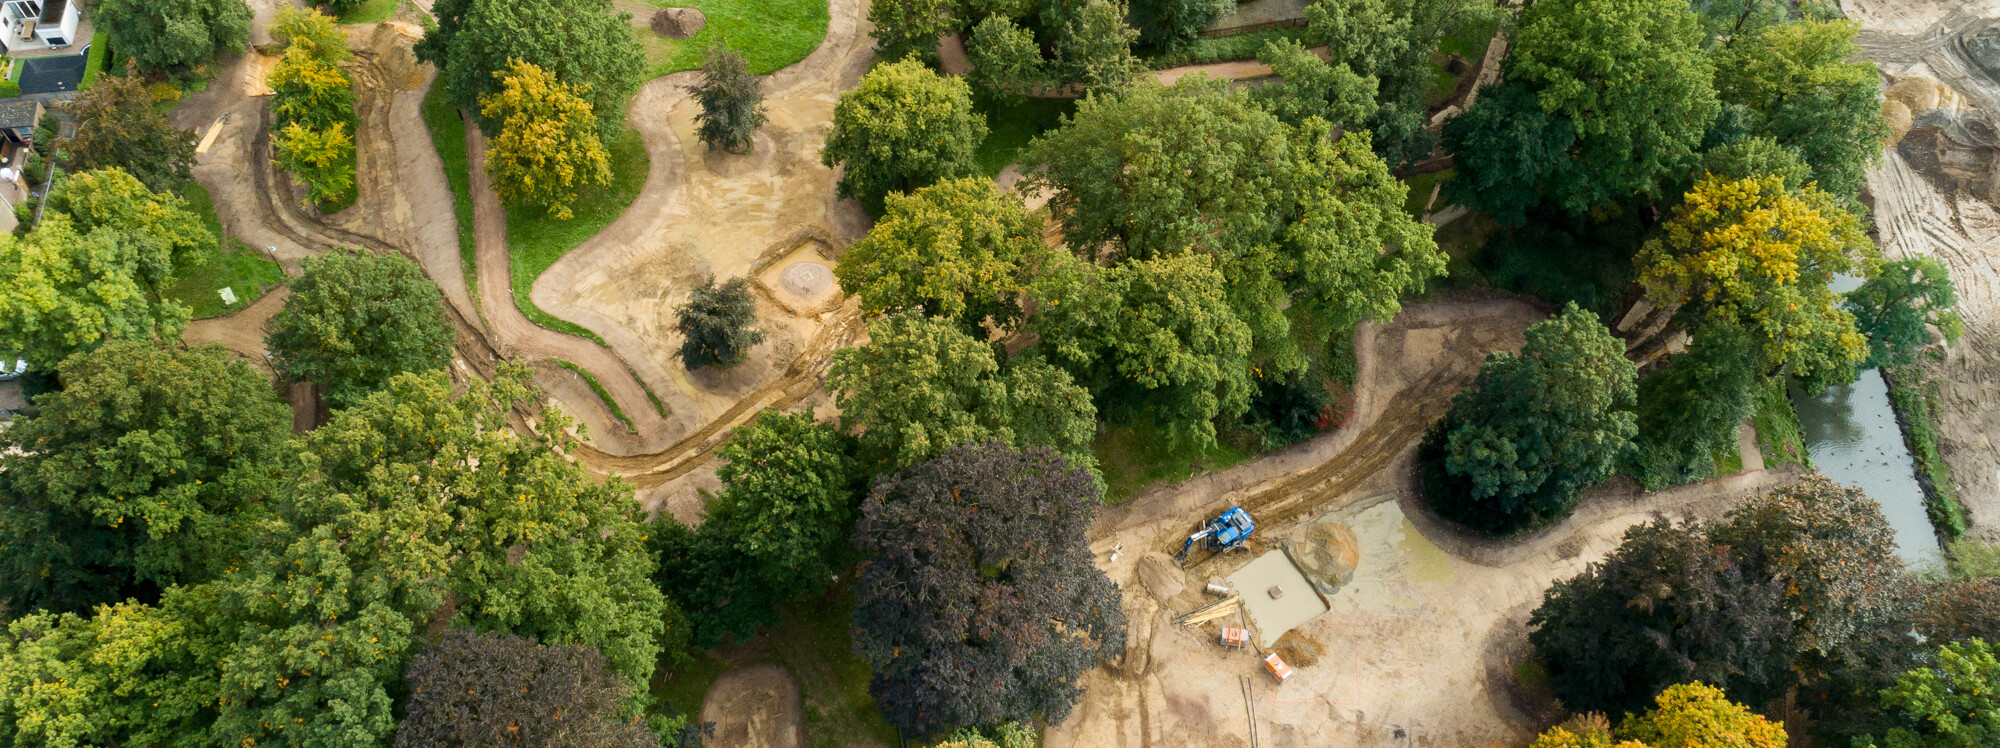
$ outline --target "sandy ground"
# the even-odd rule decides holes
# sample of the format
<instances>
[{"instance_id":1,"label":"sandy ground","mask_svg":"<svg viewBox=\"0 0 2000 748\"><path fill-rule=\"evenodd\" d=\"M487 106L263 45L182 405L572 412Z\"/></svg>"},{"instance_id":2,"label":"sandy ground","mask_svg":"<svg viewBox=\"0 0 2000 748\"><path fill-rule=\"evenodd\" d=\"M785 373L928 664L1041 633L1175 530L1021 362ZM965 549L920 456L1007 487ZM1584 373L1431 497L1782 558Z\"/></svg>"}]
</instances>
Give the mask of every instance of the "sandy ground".
<instances>
[{"instance_id":1,"label":"sandy ground","mask_svg":"<svg viewBox=\"0 0 2000 748\"><path fill-rule=\"evenodd\" d=\"M266 351L264 341L265 326L281 309L292 291L287 285L273 290L241 310L225 315L192 321L181 338L188 345L218 343L249 360L252 364L269 373L270 368L265 357Z\"/></svg>"},{"instance_id":2,"label":"sandy ground","mask_svg":"<svg viewBox=\"0 0 2000 748\"><path fill-rule=\"evenodd\" d=\"M717 748L801 748L805 745L802 701L799 686L789 671L779 665L766 663L731 670L716 680L704 698L700 714L701 721L714 723L714 738L703 744Z\"/></svg>"},{"instance_id":3,"label":"sandy ground","mask_svg":"<svg viewBox=\"0 0 2000 748\"><path fill-rule=\"evenodd\" d=\"M1993 439L2000 431L2000 409L1993 404L1994 383L2000 380L2000 213L1989 201L1947 186L1918 172L1897 148L1889 148L1882 165L1870 173L1868 184L1882 248L1887 257L1933 256L1950 268L1959 291L1968 334L1938 362L1924 365L1941 390L1943 450L1974 531L1990 539L2000 539L2000 445ZM1859 56L1875 61L1889 82L1912 77L1942 82L1957 95L1948 105L1982 109L1988 121L2000 121L2000 86L1964 58L1957 43L1960 36L2000 17L2000 0L1843 0L1842 9L1863 25L1857 44Z\"/></svg>"}]
</instances>

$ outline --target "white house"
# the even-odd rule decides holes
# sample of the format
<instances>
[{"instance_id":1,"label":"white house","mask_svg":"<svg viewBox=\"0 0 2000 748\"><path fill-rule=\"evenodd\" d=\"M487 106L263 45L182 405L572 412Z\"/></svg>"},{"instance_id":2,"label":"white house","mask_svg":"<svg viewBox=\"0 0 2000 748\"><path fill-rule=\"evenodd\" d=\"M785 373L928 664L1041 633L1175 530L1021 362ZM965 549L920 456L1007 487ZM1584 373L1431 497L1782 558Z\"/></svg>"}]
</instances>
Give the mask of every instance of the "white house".
<instances>
[{"instance_id":1,"label":"white house","mask_svg":"<svg viewBox=\"0 0 2000 748\"><path fill-rule=\"evenodd\" d=\"M75 0L4 0L4 10L0 10L0 39L10 53L67 47L76 42L80 23L80 10Z\"/></svg>"}]
</instances>

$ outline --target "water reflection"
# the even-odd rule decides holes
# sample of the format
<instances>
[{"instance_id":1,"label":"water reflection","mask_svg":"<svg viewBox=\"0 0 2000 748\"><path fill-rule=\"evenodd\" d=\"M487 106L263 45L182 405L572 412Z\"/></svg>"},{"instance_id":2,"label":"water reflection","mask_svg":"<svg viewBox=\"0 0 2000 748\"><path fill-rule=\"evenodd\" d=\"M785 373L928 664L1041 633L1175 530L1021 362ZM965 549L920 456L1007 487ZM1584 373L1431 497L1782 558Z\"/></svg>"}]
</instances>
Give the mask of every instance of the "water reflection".
<instances>
[{"instance_id":1,"label":"water reflection","mask_svg":"<svg viewBox=\"0 0 2000 748\"><path fill-rule=\"evenodd\" d=\"M1896 536L1900 555L1912 566L1935 564L1941 559L1936 536L1924 506L1924 495L1888 399L1887 384L1878 370L1868 370L1852 385L1832 387L1817 397L1806 396L1794 383L1791 392L1814 466L1827 477L1844 485L1859 488L1879 503Z\"/></svg>"}]
</instances>

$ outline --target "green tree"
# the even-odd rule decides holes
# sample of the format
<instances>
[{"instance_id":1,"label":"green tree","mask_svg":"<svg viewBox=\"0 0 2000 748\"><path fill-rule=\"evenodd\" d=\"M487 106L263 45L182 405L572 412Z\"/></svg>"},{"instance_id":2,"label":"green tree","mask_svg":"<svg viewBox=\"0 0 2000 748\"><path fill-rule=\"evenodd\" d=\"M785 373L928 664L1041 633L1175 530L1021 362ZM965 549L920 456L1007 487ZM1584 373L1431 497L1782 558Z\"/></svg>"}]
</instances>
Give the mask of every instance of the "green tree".
<instances>
[{"instance_id":1,"label":"green tree","mask_svg":"<svg viewBox=\"0 0 2000 748\"><path fill-rule=\"evenodd\" d=\"M292 283L293 292L269 326L266 342L277 370L286 377L322 385L327 402L338 409L357 405L370 393L383 388L399 373L439 370L450 365L456 332L445 312L441 293L414 262L400 256L347 250L305 259L303 275Z\"/></svg>"},{"instance_id":2,"label":"green tree","mask_svg":"<svg viewBox=\"0 0 2000 748\"><path fill-rule=\"evenodd\" d=\"M216 249L216 238L183 198L172 192L154 192L122 168L114 167L102 170L77 173L61 181L49 196L48 209L69 215L76 232L88 233L102 229L120 233L123 241L138 248L149 284L160 284L174 269L204 265Z\"/></svg>"},{"instance_id":3,"label":"green tree","mask_svg":"<svg viewBox=\"0 0 2000 748\"><path fill-rule=\"evenodd\" d=\"M727 462L717 471L724 488L709 504L703 530L721 533L738 553L750 560L748 566L756 581L781 598L797 600L818 593L833 575L840 572L854 513L863 492L863 473L854 457L852 440L814 417L811 410L789 415L766 409L749 423L735 429L716 455Z\"/></svg>"},{"instance_id":4,"label":"green tree","mask_svg":"<svg viewBox=\"0 0 2000 748\"><path fill-rule=\"evenodd\" d=\"M220 688L215 668L229 650L214 634L215 594L213 588L169 588L164 605L153 607L131 601L99 607L92 616L38 611L14 619L0 638L0 740L22 748L68 748L74 746L169 746L180 748L217 745L210 731Z\"/></svg>"},{"instance_id":5,"label":"green tree","mask_svg":"<svg viewBox=\"0 0 2000 748\"><path fill-rule=\"evenodd\" d=\"M1715 85L1722 102L1744 106L1750 114L1751 133L1771 137L1784 146L1797 152L1811 168L1820 189L1850 199L1864 186L1866 170L1880 162L1882 143L1891 132L1881 115L1880 77L1873 62L1848 60L1854 55L1852 40L1860 27L1851 21L1799 21L1768 26L1717 51Z\"/></svg>"},{"instance_id":6,"label":"green tree","mask_svg":"<svg viewBox=\"0 0 2000 748\"><path fill-rule=\"evenodd\" d=\"M839 188L840 197L858 198L871 213L880 213L888 192L908 192L947 179L979 174L973 154L987 133L984 117L974 110L966 82L937 74L916 61L907 60L877 67L864 76L857 87L841 95L822 153L823 164L843 167Z\"/></svg>"},{"instance_id":7,"label":"green tree","mask_svg":"<svg viewBox=\"0 0 2000 748\"><path fill-rule=\"evenodd\" d=\"M1271 67L1278 78L1253 90L1252 98L1284 122L1297 127L1313 116L1340 125L1363 124L1377 111L1375 79L1358 75L1344 64L1330 64L1294 40L1280 38L1267 43L1257 58Z\"/></svg>"},{"instance_id":8,"label":"green tree","mask_svg":"<svg viewBox=\"0 0 2000 748\"><path fill-rule=\"evenodd\" d=\"M989 179L969 177L940 182L908 194L889 194L885 214L861 241L851 245L834 271L844 290L859 297L865 310L877 314L909 308L957 322L974 331L988 318L998 327L1007 327L1022 316L1017 299L1026 285L1029 262L1043 251L1041 221L1027 212L1018 196L998 191Z\"/></svg>"},{"instance_id":9,"label":"green tree","mask_svg":"<svg viewBox=\"0 0 2000 748\"><path fill-rule=\"evenodd\" d=\"M499 124L499 133L488 146L483 166L495 191L505 204L538 208L557 220L569 220L573 215L570 207L583 187L609 185L611 178L609 155L599 139L588 87L568 87L540 67L516 60L503 78L500 92L481 96L482 115Z\"/></svg>"},{"instance_id":10,"label":"green tree","mask_svg":"<svg viewBox=\"0 0 2000 748\"><path fill-rule=\"evenodd\" d=\"M108 31L111 45L143 69L180 75L189 73L219 54L234 54L242 51L250 32L253 13L244 0L101 0L90 5L90 16L96 27ZM106 82L101 78L92 90Z\"/></svg>"},{"instance_id":11,"label":"green tree","mask_svg":"<svg viewBox=\"0 0 2000 748\"><path fill-rule=\"evenodd\" d=\"M396 727L395 745L401 748L453 748L459 746L523 745L550 748L662 748L661 738L628 714L629 686L606 668L605 657L587 646L543 646L526 637L453 629L414 657L403 675L409 693L403 718Z\"/></svg>"},{"instance_id":12,"label":"green tree","mask_svg":"<svg viewBox=\"0 0 2000 748\"><path fill-rule=\"evenodd\" d=\"M144 79L130 69L125 76L104 76L63 105L79 125L71 136L55 141L55 148L67 157L66 168L76 172L122 167L152 190L165 192L176 188L191 178L195 144L194 133L174 127L157 107ZM101 14L95 23L112 27ZM242 0L226 0L240 5ZM142 3L154 8L160 4Z\"/></svg>"},{"instance_id":13,"label":"green tree","mask_svg":"<svg viewBox=\"0 0 2000 748\"><path fill-rule=\"evenodd\" d=\"M1089 466L1096 412L1087 393L1060 371L1034 360L1010 361L1004 369L990 346L948 321L902 312L869 323L869 344L837 351L827 381L846 424L861 427L860 441L866 463L893 471L935 456L956 445L993 439L1020 448L1050 446L1074 463Z\"/></svg>"},{"instance_id":14,"label":"green tree","mask_svg":"<svg viewBox=\"0 0 2000 748\"><path fill-rule=\"evenodd\" d=\"M872 667L869 691L889 721L907 733L933 734L953 725L1064 719L1081 694L1077 678L1125 649L1125 618L1117 589L1095 565L1084 538L1099 504L1099 489L1091 476L1046 448L1018 452L997 442L957 446L934 459L878 480L857 524L855 542L870 560L858 573L853 627L855 649Z\"/></svg>"},{"instance_id":15,"label":"green tree","mask_svg":"<svg viewBox=\"0 0 2000 748\"><path fill-rule=\"evenodd\" d=\"M1665 368L1639 382L1637 393L1637 432L1624 469L1648 491L1710 478L1716 474L1715 455L1735 453L1740 425L1754 408L1753 394L1761 379L1757 344L1743 328L1729 323L1710 323L1700 327L1689 350L1673 358Z\"/></svg>"},{"instance_id":16,"label":"green tree","mask_svg":"<svg viewBox=\"0 0 2000 748\"><path fill-rule=\"evenodd\" d=\"M338 205L350 200L356 189L355 145L344 122L322 129L308 128L295 122L286 126L272 137L272 141L278 165L296 176L308 186L305 204Z\"/></svg>"},{"instance_id":17,"label":"green tree","mask_svg":"<svg viewBox=\"0 0 2000 748\"><path fill-rule=\"evenodd\" d=\"M1788 185L1803 185L1812 180L1811 169L1797 154L1795 150L1781 145L1774 139L1762 136L1745 136L1704 152L1701 157L1699 169L1702 175L1734 180L1777 175Z\"/></svg>"},{"instance_id":18,"label":"green tree","mask_svg":"<svg viewBox=\"0 0 2000 748\"><path fill-rule=\"evenodd\" d=\"M696 116L698 137L711 148L717 148L733 153L746 153L754 147L753 136L767 121L761 84L750 72L741 53L717 43L708 49L704 57L702 82L686 88L702 108Z\"/></svg>"},{"instance_id":19,"label":"green tree","mask_svg":"<svg viewBox=\"0 0 2000 748\"><path fill-rule=\"evenodd\" d=\"M438 0L432 11L438 22L414 48L419 60L436 64L446 100L458 109L482 113L483 97L500 92L503 78L518 60L544 70L590 104L600 138L620 132L627 103L644 77L645 56L629 23L629 14L614 13L611 0ZM481 113L480 128L490 134L500 130L497 115Z\"/></svg>"},{"instance_id":20,"label":"green tree","mask_svg":"<svg viewBox=\"0 0 2000 748\"><path fill-rule=\"evenodd\" d=\"M1454 396L1451 411L1427 433L1419 456L1426 494L1433 509L1444 517L1486 534L1506 535L1559 521L1570 513L1583 490L1607 478L1637 429L1631 410L1635 396L1635 366L1624 357L1624 345L1599 323L1596 314L1570 304L1558 315L1529 327L1520 353L1490 353L1472 387Z\"/></svg>"},{"instance_id":21,"label":"green tree","mask_svg":"<svg viewBox=\"0 0 2000 748\"><path fill-rule=\"evenodd\" d=\"M1195 40L1204 29L1232 13L1236 7L1236 0L1131 0L1128 15L1132 26L1139 32L1137 42L1151 47L1170 49L1182 47Z\"/></svg>"},{"instance_id":22,"label":"green tree","mask_svg":"<svg viewBox=\"0 0 2000 748\"><path fill-rule=\"evenodd\" d=\"M1141 260L1192 250L1232 260L1275 237L1287 202L1287 168L1294 158L1285 126L1253 103L1247 93L1229 90L1227 83L1189 75L1170 87L1147 81L1135 85L1121 95L1085 97L1066 126L1039 136L1029 147L1020 164L1032 188L1050 193L1049 208L1073 248Z\"/></svg>"},{"instance_id":23,"label":"green tree","mask_svg":"<svg viewBox=\"0 0 2000 748\"><path fill-rule=\"evenodd\" d=\"M1993 646L1979 639L1943 645L1934 664L1908 671L1899 677L1894 686L1881 692L1881 704L1892 716L1892 726L1888 727L1878 742L1872 739L1858 739L1855 744L1877 748L1971 748L2000 742L2000 661Z\"/></svg>"},{"instance_id":24,"label":"green tree","mask_svg":"<svg viewBox=\"0 0 2000 748\"><path fill-rule=\"evenodd\" d=\"M1845 295L1844 308L1854 315L1857 329L1869 338L1869 366L1891 367L1907 365L1915 361L1917 350L1931 342L1929 328L1936 327L1949 344L1963 334L1963 321L1955 308L1957 301L1954 284L1944 266L1929 256L1884 263L1876 274L1858 288Z\"/></svg>"},{"instance_id":25,"label":"green tree","mask_svg":"<svg viewBox=\"0 0 2000 748\"><path fill-rule=\"evenodd\" d=\"M1742 705L1730 701L1720 689L1701 683L1684 683L1665 688L1655 700L1656 707L1640 715L1628 717L1617 730L1619 737L1640 741L1650 748L1785 748L1788 737L1781 723L1773 723Z\"/></svg>"},{"instance_id":26,"label":"green tree","mask_svg":"<svg viewBox=\"0 0 2000 748\"><path fill-rule=\"evenodd\" d=\"M0 595L15 612L40 608L77 613L132 597L155 603L161 588L212 579L240 558L249 524L259 514L277 462L288 444L292 413L273 393L265 377L220 348L164 349L150 343L114 342L62 362L59 370L64 389L38 397L36 411L0 433L0 492L10 499L0 506Z\"/></svg>"},{"instance_id":27,"label":"green tree","mask_svg":"<svg viewBox=\"0 0 2000 748\"><path fill-rule=\"evenodd\" d=\"M893 62L912 59L927 65L936 65L938 60L937 50L940 37L960 31L962 22L956 17L960 13L957 0L874 0L869 7L869 20L872 24L878 60Z\"/></svg>"},{"instance_id":28,"label":"green tree","mask_svg":"<svg viewBox=\"0 0 2000 748\"><path fill-rule=\"evenodd\" d=\"M1444 194L1450 203L1483 211L1505 225L1520 226L1527 222L1527 211L1542 203L1547 182L1567 180L1577 167L1569 151L1577 141L1577 133L1569 119L1543 111L1534 91L1521 81L1508 80L1484 89L1470 110L1447 121L1443 129L1444 148L1453 155L1458 176L1445 182Z\"/></svg>"},{"instance_id":29,"label":"green tree","mask_svg":"<svg viewBox=\"0 0 2000 748\"><path fill-rule=\"evenodd\" d=\"M1052 31L1053 56L1045 69L1058 85L1076 85L1084 92L1110 94L1122 89L1145 72L1145 67L1129 49L1140 33L1127 26L1123 4L1112 0L1058 0L1044 4L1042 15L1043 27Z\"/></svg>"},{"instance_id":30,"label":"green tree","mask_svg":"<svg viewBox=\"0 0 2000 748\"><path fill-rule=\"evenodd\" d=\"M1401 166L1428 156L1435 144L1426 128L1430 95L1435 82L1432 55L1446 36L1487 21L1497 12L1494 4L1470 0L1326 0L1306 6L1308 44L1327 45L1333 67L1344 66L1365 79L1376 79L1375 101L1379 104L1365 122L1354 122L1374 132L1374 148L1393 166Z\"/></svg>"},{"instance_id":31,"label":"green tree","mask_svg":"<svg viewBox=\"0 0 2000 748\"><path fill-rule=\"evenodd\" d=\"M677 312L676 329L685 337L677 354L689 370L711 365L727 367L740 363L748 356L749 350L764 339L764 333L753 326L756 322L754 303L746 279L739 277L717 287L711 275L690 292L689 300Z\"/></svg>"},{"instance_id":32,"label":"green tree","mask_svg":"<svg viewBox=\"0 0 2000 748\"><path fill-rule=\"evenodd\" d=\"M964 77L973 88L989 97L1005 101L1018 101L1033 93L1048 80L1048 75L1039 45L1031 32L1004 16L996 14L989 16L974 26L966 45L966 54L972 70Z\"/></svg>"},{"instance_id":33,"label":"green tree","mask_svg":"<svg viewBox=\"0 0 2000 748\"><path fill-rule=\"evenodd\" d=\"M275 505L275 517L259 524L257 552L224 581L219 629L232 637L220 667L220 710L214 723L215 745L374 745L386 742L394 727L392 692L430 625L528 636L548 646L589 646L600 651L637 706L663 649L678 656L687 632L665 625L677 616L650 578L657 562L643 545L642 509L623 482L599 483L565 456L564 418L545 413L543 437L522 437L506 424L512 408L535 397L524 368L510 365L491 383L475 382L459 397L445 373L403 374L306 437L304 451L284 469L292 484Z\"/></svg>"},{"instance_id":34,"label":"green tree","mask_svg":"<svg viewBox=\"0 0 2000 748\"><path fill-rule=\"evenodd\" d=\"M18 356L38 363L45 369L76 352L93 348L107 340L178 340L190 312L184 305L158 296L174 266L170 248L157 241L135 241L125 232L103 225L87 233L78 231L68 215L58 211L45 216L41 224L24 238L0 237L0 331L0 356Z\"/></svg>"},{"instance_id":35,"label":"green tree","mask_svg":"<svg viewBox=\"0 0 2000 748\"><path fill-rule=\"evenodd\" d=\"M1141 404L1176 443L1203 446L1216 442L1215 418L1233 418L1246 412L1251 391L1251 333L1228 303L1227 280L1209 256L1184 254L1121 264L1105 272L1076 261L1038 280L1033 291L1040 311L1030 323L1048 356L1105 399Z\"/></svg>"},{"instance_id":36,"label":"green tree","mask_svg":"<svg viewBox=\"0 0 2000 748\"><path fill-rule=\"evenodd\" d=\"M295 6L285 5L277 8L270 29L271 38L288 48L298 46L306 47L314 57L336 63L345 61L352 56L346 37L336 17L340 11L332 15L316 9L302 9Z\"/></svg>"},{"instance_id":37,"label":"green tree","mask_svg":"<svg viewBox=\"0 0 2000 748\"><path fill-rule=\"evenodd\" d=\"M1536 170L1508 175L1474 174L1474 182L1521 190L1534 189L1570 213L1635 197L1659 199L1662 180L1692 167L1696 151L1719 109L1712 83L1712 65L1700 48L1702 29L1684 0L1550 0L1533 4L1523 11L1503 75L1533 92L1539 108L1575 135L1565 149L1569 168L1557 169L1539 156L1561 138L1540 123L1504 128L1497 134L1527 135L1527 141L1511 147L1491 142L1508 156L1503 163L1536 166ZM1519 100L1482 98L1472 107L1519 107ZM1474 160L1462 167L1462 171L1487 165ZM1490 115L1476 122L1490 125L1497 119Z\"/></svg>"},{"instance_id":38,"label":"green tree","mask_svg":"<svg viewBox=\"0 0 2000 748\"><path fill-rule=\"evenodd\" d=\"M1401 296L1422 291L1428 279L1445 274L1447 258L1433 239L1434 227L1411 217L1403 208L1408 187L1389 173L1388 165L1372 152L1366 132L1349 132L1332 141L1324 122L1312 119L1300 132L1294 149L1299 158L1294 184L1297 216L1281 235L1289 258L1294 264L1288 273L1294 306L1325 321L1324 329L1345 329L1363 320L1386 321L1399 312Z\"/></svg>"},{"instance_id":39,"label":"green tree","mask_svg":"<svg viewBox=\"0 0 2000 748\"><path fill-rule=\"evenodd\" d=\"M352 126L356 120L352 79L337 63L337 58L322 51L326 49L313 44L293 43L266 79L273 92L270 106L276 125L282 129L285 125L298 124L311 129L324 130L340 126Z\"/></svg>"},{"instance_id":40,"label":"green tree","mask_svg":"<svg viewBox=\"0 0 2000 748\"><path fill-rule=\"evenodd\" d=\"M1648 241L1634 260L1648 298L1661 305L1688 305L1706 318L1739 324L1761 339L1765 365L1777 367L1813 386L1852 380L1855 366L1867 357L1866 341L1856 329L1853 315L1839 307L1839 297L1828 287L1837 274L1868 275L1876 261L1876 251L1857 218L1811 186L1790 193L1780 178L1768 176L1741 180L1710 178L1698 182L1664 224L1664 238Z\"/></svg>"}]
</instances>

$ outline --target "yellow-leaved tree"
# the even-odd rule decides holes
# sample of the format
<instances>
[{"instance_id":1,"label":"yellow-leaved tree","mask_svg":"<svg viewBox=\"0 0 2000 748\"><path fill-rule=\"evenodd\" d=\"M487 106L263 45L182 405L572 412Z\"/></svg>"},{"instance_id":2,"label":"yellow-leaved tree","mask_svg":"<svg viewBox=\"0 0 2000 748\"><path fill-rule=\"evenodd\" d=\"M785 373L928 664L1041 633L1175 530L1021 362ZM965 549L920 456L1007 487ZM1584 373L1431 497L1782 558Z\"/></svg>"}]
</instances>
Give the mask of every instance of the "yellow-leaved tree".
<instances>
[{"instance_id":1,"label":"yellow-leaved tree","mask_svg":"<svg viewBox=\"0 0 2000 748\"><path fill-rule=\"evenodd\" d=\"M1642 285L1651 301L1670 306L1686 304L1705 316L1742 325L1757 336L1766 365L1783 370L1812 387L1849 381L1868 352L1866 341L1830 286L1837 275L1868 276L1878 262L1878 252L1857 217L1810 184L1791 191L1777 175L1734 180L1710 177L1698 182L1664 225L1664 237L1648 242L1635 259Z\"/></svg>"},{"instance_id":2,"label":"yellow-leaved tree","mask_svg":"<svg viewBox=\"0 0 2000 748\"><path fill-rule=\"evenodd\" d=\"M505 204L543 208L553 219L566 220L572 217L571 205L584 185L609 185L611 174L608 154L598 136L598 123L591 104L580 96L588 93L587 85L573 88L557 81L554 75L533 64L513 60L507 72L494 74L502 79L502 91L480 97L483 115L501 122L500 132L488 145L484 165L493 188Z\"/></svg>"},{"instance_id":3,"label":"yellow-leaved tree","mask_svg":"<svg viewBox=\"0 0 2000 748\"><path fill-rule=\"evenodd\" d=\"M1788 737L1783 727L1728 699L1722 690L1700 682L1668 686L1655 699L1656 707L1641 715L1628 714L1614 734L1605 716L1595 713L1580 715L1547 730L1528 748L1786 748Z\"/></svg>"},{"instance_id":4,"label":"yellow-leaved tree","mask_svg":"<svg viewBox=\"0 0 2000 748\"><path fill-rule=\"evenodd\" d=\"M309 188L307 201L319 205L338 204L351 198L355 188L354 141L347 132L345 123L337 123L324 128L310 128L293 121L272 137L277 163L306 182Z\"/></svg>"}]
</instances>

